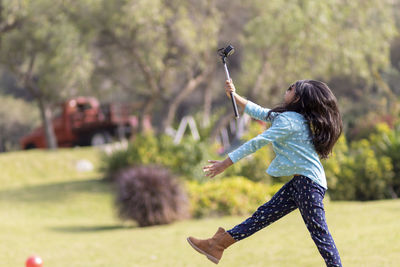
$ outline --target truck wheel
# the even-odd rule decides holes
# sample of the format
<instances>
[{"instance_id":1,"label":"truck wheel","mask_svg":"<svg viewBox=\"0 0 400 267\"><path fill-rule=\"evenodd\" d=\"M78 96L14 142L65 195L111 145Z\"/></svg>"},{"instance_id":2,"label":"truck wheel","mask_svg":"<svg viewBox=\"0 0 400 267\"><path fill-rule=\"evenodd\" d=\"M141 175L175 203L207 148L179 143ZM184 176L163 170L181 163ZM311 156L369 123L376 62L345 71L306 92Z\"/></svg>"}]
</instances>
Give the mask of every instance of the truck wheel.
<instances>
[{"instance_id":1,"label":"truck wheel","mask_svg":"<svg viewBox=\"0 0 400 267\"><path fill-rule=\"evenodd\" d=\"M103 145L107 143L110 143L112 138L111 137L109 133L105 132L97 132L91 137L90 144L92 146L99 146Z\"/></svg>"},{"instance_id":2,"label":"truck wheel","mask_svg":"<svg viewBox=\"0 0 400 267\"><path fill-rule=\"evenodd\" d=\"M30 143L26 145L24 149L26 150L35 149L36 148L35 144L31 143Z\"/></svg>"}]
</instances>

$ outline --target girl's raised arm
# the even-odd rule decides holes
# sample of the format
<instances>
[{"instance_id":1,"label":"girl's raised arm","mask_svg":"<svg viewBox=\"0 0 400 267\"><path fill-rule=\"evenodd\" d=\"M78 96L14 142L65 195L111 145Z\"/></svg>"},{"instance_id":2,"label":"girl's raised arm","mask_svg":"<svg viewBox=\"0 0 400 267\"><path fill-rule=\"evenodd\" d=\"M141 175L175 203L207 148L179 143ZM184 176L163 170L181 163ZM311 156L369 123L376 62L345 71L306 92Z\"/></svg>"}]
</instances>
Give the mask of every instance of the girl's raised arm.
<instances>
[{"instance_id":1,"label":"girl's raised arm","mask_svg":"<svg viewBox=\"0 0 400 267\"><path fill-rule=\"evenodd\" d=\"M228 97L231 98L231 97L230 93L232 92L236 100L236 103L240 106L242 110L244 110L246 105L248 101L249 100L247 100L236 93L235 87L232 81L233 80L226 80L226 83L225 90Z\"/></svg>"},{"instance_id":2,"label":"girl's raised arm","mask_svg":"<svg viewBox=\"0 0 400 267\"><path fill-rule=\"evenodd\" d=\"M266 118L270 109L264 108L242 97L236 93L235 87L232 81L233 80L227 80L226 83L225 90L228 97L230 98L230 93L232 92L236 100L236 102L241 108L243 110L249 115L254 118L262 121L269 122Z\"/></svg>"}]
</instances>

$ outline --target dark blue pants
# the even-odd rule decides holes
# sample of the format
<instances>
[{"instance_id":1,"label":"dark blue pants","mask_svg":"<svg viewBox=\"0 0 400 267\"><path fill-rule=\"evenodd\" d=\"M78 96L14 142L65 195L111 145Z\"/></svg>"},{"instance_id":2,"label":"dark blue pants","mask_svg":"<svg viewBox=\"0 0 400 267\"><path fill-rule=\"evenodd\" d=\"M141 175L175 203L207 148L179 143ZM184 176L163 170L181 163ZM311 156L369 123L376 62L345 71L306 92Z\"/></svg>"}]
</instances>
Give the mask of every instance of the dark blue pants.
<instances>
[{"instance_id":1,"label":"dark blue pants","mask_svg":"<svg viewBox=\"0 0 400 267\"><path fill-rule=\"evenodd\" d=\"M342 266L339 254L332 237L327 227L323 202L324 195L326 190L322 187L307 177L303 176L294 176L294 178L286 184L266 203L258 208L256 212L242 223L227 231L235 240L241 240L251 235L274 222L297 208L298 208L315 244L325 261L327 266Z\"/></svg>"}]
</instances>

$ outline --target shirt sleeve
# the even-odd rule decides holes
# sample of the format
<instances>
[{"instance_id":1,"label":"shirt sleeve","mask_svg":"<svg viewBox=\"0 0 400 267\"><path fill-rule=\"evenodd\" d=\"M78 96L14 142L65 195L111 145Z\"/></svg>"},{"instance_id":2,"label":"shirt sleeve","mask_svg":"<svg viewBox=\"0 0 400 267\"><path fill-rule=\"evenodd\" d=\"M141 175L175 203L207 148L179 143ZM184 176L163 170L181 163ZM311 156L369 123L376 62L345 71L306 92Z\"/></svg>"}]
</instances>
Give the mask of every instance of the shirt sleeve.
<instances>
[{"instance_id":1,"label":"shirt sleeve","mask_svg":"<svg viewBox=\"0 0 400 267\"><path fill-rule=\"evenodd\" d=\"M229 157L232 161L234 163L247 156L253 153L264 146L271 142L281 141L289 136L293 132L291 124L289 120L283 115L279 114L273 121L272 126L261 134L248 141L232 152L228 154Z\"/></svg>"},{"instance_id":2,"label":"shirt sleeve","mask_svg":"<svg viewBox=\"0 0 400 267\"><path fill-rule=\"evenodd\" d=\"M244 112L256 119L266 122L270 122L271 121L266 119L266 118L270 109L266 108L264 108L250 101L248 101L245 107L245 108Z\"/></svg>"}]
</instances>

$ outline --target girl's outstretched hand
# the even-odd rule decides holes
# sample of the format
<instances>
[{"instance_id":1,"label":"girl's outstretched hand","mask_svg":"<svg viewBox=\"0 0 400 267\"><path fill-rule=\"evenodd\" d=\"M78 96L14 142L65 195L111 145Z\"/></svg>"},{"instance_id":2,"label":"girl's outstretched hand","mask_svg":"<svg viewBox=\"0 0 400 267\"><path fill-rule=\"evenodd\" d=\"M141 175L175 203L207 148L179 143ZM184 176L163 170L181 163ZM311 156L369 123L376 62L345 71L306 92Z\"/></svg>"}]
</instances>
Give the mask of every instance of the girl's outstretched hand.
<instances>
[{"instance_id":1,"label":"girl's outstretched hand","mask_svg":"<svg viewBox=\"0 0 400 267\"><path fill-rule=\"evenodd\" d=\"M233 164L229 157L223 161L221 161L209 160L208 162L213 164L203 167L203 171L205 172L205 175L211 178L212 178L221 173L228 167Z\"/></svg>"}]
</instances>

